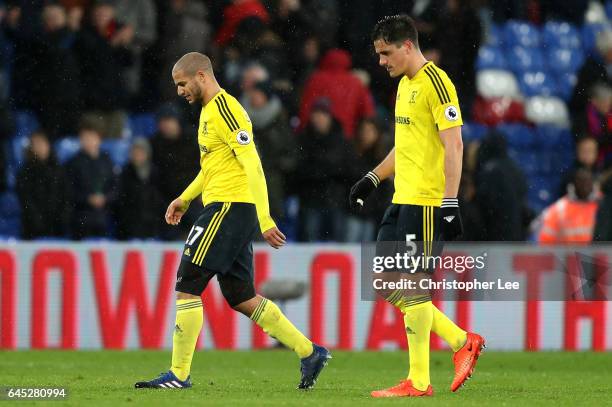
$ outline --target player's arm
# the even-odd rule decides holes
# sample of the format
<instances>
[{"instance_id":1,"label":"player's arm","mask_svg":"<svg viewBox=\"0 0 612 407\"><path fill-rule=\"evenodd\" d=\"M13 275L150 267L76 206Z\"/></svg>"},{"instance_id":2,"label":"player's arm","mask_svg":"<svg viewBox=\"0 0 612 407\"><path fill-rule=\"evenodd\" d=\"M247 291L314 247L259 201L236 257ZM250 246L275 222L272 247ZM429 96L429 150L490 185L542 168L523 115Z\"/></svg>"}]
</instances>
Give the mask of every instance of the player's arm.
<instances>
[{"instance_id":1,"label":"player's arm","mask_svg":"<svg viewBox=\"0 0 612 407\"><path fill-rule=\"evenodd\" d=\"M249 187L255 201L256 208L261 230L265 240L274 248L280 248L285 242L285 236L280 232L270 214L267 187L263 170L259 156L255 148L246 151L242 154L236 155L237 159L244 169L246 174Z\"/></svg>"},{"instance_id":2,"label":"player's arm","mask_svg":"<svg viewBox=\"0 0 612 407\"><path fill-rule=\"evenodd\" d=\"M273 248L280 248L285 242L285 236L277 227L270 214L266 181L260 159L252 139L250 120L242 107L232 99L227 99L227 109L223 111L225 116L221 115L220 128L227 129L224 133L225 141L230 147L239 163L244 168L249 188L254 199L261 231L264 238Z\"/></svg>"},{"instance_id":3,"label":"player's arm","mask_svg":"<svg viewBox=\"0 0 612 407\"><path fill-rule=\"evenodd\" d=\"M442 72L431 68L429 73L432 80L428 92L428 101L434 121L438 129L439 136L444 148L444 161L445 189L440 209L441 217L441 233L444 240L454 240L463 233L463 227L459 209L458 192L462 168L463 147L461 133L462 118L455 87L448 77Z\"/></svg>"},{"instance_id":4,"label":"player's arm","mask_svg":"<svg viewBox=\"0 0 612 407\"><path fill-rule=\"evenodd\" d=\"M395 167L395 146L381 163L352 186L349 196L349 202L351 210L358 212L362 209L365 199L371 194L373 190L377 188L380 182L394 175Z\"/></svg>"},{"instance_id":5,"label":"player's arm","mask_svg":"<svg viewBox=\"0 0 612 407\"><path fill-rule=\"evenodd\" d=\"M179 197L172 201L168 207L165 215L165 219L168 224L177 225L188 208L191 201L202 194L204 180L202 172L200 170L195 178L183 192Z\"/></svg>"},{"instance_id":6,"label":"player's arm","mask_svg":"<svg viewBox=\"0 0 612 407\"><path fill-rule=\"evenodd\" d=\"M443 144L445 149L444 160L445 187L444 198L457 198L462 170L463 146L461 134L461 127L457 126L440 131L439 135Z\"/></svg>"}]
</instances>

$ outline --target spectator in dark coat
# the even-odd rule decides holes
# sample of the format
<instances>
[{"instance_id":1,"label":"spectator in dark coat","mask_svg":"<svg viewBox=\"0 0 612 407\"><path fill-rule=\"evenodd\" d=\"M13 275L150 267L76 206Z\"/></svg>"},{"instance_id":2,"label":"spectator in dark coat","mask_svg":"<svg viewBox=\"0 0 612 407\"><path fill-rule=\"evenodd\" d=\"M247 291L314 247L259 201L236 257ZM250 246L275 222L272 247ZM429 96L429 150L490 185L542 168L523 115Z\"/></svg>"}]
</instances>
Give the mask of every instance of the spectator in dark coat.
<instances>
[{"instance_id":1,"label":"spectator in dark coat","mask_svg":"<svg viewBox=\"0 0 612 407\"><path fill-rule=\"evenodd\" d=\"M22 224L22 238L27 240L43 237L65 237L68 232L70 216L70 200L69 187L64 169L60 166L51 150L50 143L45 133L35 132L30 137L30 143L25 155L25 161L17 176L16 189L21 204Z\"/></svg>"},{"instance_id":2,"label":"spectator in dark coat","mask_svg":"<svg viewBox=\"0 0 612 407\"><path fill-rule=\"evenodd\" d=\"M600 177L601 191L603 195L598 207L593 235L593 241L606 242L612 242L612 170L609 170Z\"/></svg>"},{"instance_id":3,"label":"spectator in dark coat","mask_svg":"<svg viewBox=\"0 0 612 407\"><path fill-rule=\"evenodd\" d=\"M287 116L278 97L273 93L270 82L257 82L254 87L243 96L241 103L247 112L252 122L254 135L266 177L271 215L274 219L282 220L284 216L284 200L287 195L287 176L294 171L296 164L296 147L295 137L290 128Z\"/></svg>"},{"instance_id":4,"label":"spectator in dark coat","mask_svg":"<svg viewBox=\"0 0 612 407\"><path fill-rule=\"evenodd\" d=\"M440 54L440 67L445 70L455 85L461 106L462 112L471 112L471 107L475 94L476 87L475 82L475 62L480 44L482 35L480 21L475 9L469 4L471 0L447 0L446 9L439 22L439 26L445 28L437 32L436 44Z\"/></svg>"},{"instance_id":5,"label":"spectator in dark coat","mask_svg":"<svg viewBox=\"0 0 612 407\"><path fill-rule=\"evenodd\" d=\"M103 137L121 137L125 120L125 111L128 101L128 95L125 80L125 71L132 63L132 55L128 48L134 34L133 30L121 30L122 26L115 20L115 10L111 2L107 0L95 2L91 15L91 24L82 29L75 45L80 65L82 81L81 85L84 90L82 96L87 121L97 124L102 130Z\"/></svg>"},{"instance_id":6,"label":"spectator in dark coat","mask_svg":"<svg viewBox=\"0 0 612 407\"><path fill-rule=\"evenodd\" d=\"M82 127L79 134L81 149L67 164L67 171L73 197L74 211L72 231L74 239L81 239L85 237L100 237L107 236L110 216L109 210L115 198L115 186L116 182L110 158L100 152L101 136L96 127Z\"/></svg>"},{"instance_id":7,"label":"spectator in dark coat","mask_svg":"<svg viewBox=\"0 0 612 407\"><path fill-rule=\"evenodd\" d=\"M77 130L74 124L78 122L80 109L79 94L80 79L79 66L74 49L75 33L67 27L65 10L60 5L53 4L45 6L42 14L43 26L43 34L34 41L31 45L32 52L36 53L35 75L31 78L34 82L35 90L33 96L37 115L43 127L48 131L51 138L57 138L67 134L74 134Z\"/></svg>"},{"instance_id":8,"label":"spectator in dark coat","mask_svg":"<svg viewBox=\"0 0 612 407\"><path fill-rule=\"evenodd\" d=\"M195 177L200 169L199 164L199 153L196 141L188 138L182 128L179 111L171 105L164 105L158 113L158 129L151 141L152 145L152 156L153 166L157 169L156 184L160 192L162 200L166 205L179 196ZM178 239L189 231L191 217L196 216L198 211L193 209L184 214L188 217L176 227L164 224L162 228L162 238L169 240ZM191 205L197 205L198 200L194 200Z\"/></svg>"},{"instance_id":9,"label":"spectator in dark coat","mask_svg":"<svg viewBox=\"0 0 612 407\"><path fill-rule=\"evenodd\" d=\"M352 181L360 179L363 175L377 166L385 157L390 149L386 142L379 124L374 119L365 119L359 123L353 144L355 156L350 165ZM390 203L393 193L393 185L391 180L385 180L370 196L358 215L349 215L347 219L345 242L358 242L375 240L376 227L382 218L384 212Z\"/></svg>"},{"instance_id":10,"label":"spectator in dark coat","mask_svg":"<svg viewBox=\"0 0 612 407\"><path fill-rule=\"evenodd\" d=\"M341 123L344 134L348 138L352 138L355 129L360 119L373 116L374 112L373 99L369 89L365 86L357 76L350 72L352 63L350 54L346 51L334 48L326 53L319 65L319 69L314 72L307 81L304 87L300 107L300 125L302 129L309 122L311 110L314 102L321 97L329 98L331 105L331 111L334 117Z\"/></svg>"},{"instance_id":11,"label":"spectator in dark coat","mask_svg":"<svg viewBox=\"0 0 612 407\"><path fill-rule=\"evenodd\" d=\"M326 99L319 99L314 103L307 128L298 137L298 160L294 185L300 202L299 229L299 238L303 241L319 241L323 240L342 241L345 234L344 229L348 203L346 198L351 179L346 170L354 157L351 153L351 146L344 138L340 124L332 117L330 102Z\"/></svg>"},{"instance_id":12,"label":"spectator in dark coat","mask_svg":"<svg viewBox=\"0 0 612 407\"><path fill-rule=\"evenodd\" d=\"M591 95L586 110L587 132L597 140L598 144L598 164L605 168L609 167L612 162L612 87L598 83L591 88Z\"/></svg>"},{"instance_id":13,"label":"spectator in dark coat","mask_svg":"<svg viewBox=\"0 0 612 407\"><path fill-rule=\"evenodd\" d=\"M575 134L584 134L588 126L585 115L586 108L594 86L598 84L606 85L612 88L612 79L609 74L609 66L612 66L612 31L603 31L598 35L597 42L597 55L587 58L579 72L573 96L570 102L569 110L572 114L572 122Z\"/></svg>"},{"instance_id":14,"label":"spectator in dark coat","mask_svg":"<svg viewBox=\"0 0 612 407\"><path fill-rule=\"evenodd\" d=\"M480 240L493 241L517 241L524 240L525 236L523 217L527 192L527 186L524 176L519 168L508 155L506 143L504 136L492 131L483 141L479 148L475 175L476 187L476 201L482 215L484 227L484 234Z\"/></svg>"},{"instance_id":15,"label":"spectator in dark coat","mask_svg":"<svg viewBox=\"0 0 612 407\"><path fill-rule=\"evenodd\" d=\"M593 174L595 179L599 176L601 166L598 163L598 144L596 139L590 136L585 136L576 141L576 159L572 167L562 174L561 181L561 187L559 191L559 197L568 193L568 186L572 181L574 174L577 169L582 168L589 170Z\"/></svg>"},{"instance_id":16,"label":"spectator in dark coat","mask_svg":"<svg viewBox=\"0 0 612 407\"><path fill-rule=\"evenodd\" d=\"M151 161L151 148L147 140L139 137L132 145L130 155L130 161L124 168L120 178L119 190L117 202L117 218L118 224L117 235L118 239L151 238L159 237L165 207L155 182L157 175L156 170Z\"/></svg>"}]
</instances>

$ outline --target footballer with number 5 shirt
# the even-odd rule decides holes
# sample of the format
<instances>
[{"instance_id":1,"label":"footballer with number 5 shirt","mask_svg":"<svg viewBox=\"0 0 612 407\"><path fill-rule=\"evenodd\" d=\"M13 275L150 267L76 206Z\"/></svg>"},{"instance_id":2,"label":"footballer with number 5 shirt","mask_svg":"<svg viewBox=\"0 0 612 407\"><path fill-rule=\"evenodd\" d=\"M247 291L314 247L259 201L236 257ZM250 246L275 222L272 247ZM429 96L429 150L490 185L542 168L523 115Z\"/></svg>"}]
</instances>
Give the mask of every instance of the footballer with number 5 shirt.
<instances>
[{"instance_id":1,"label":"footballer with number 5 shirt","mask_svg":"<svg viewBox=\"0 0 612 407\"><path fill-rule=\"evenodd\" d=\"M301 360L301 379L297 389L311 389L331 356L328 350L311 342L287 319L275 303L255 293L253 278L253 240L259 229L267 243L278 250L285 242L285 237L270 217L266 183L259 156L254 144L251 121L239 102L221 88L215 78L210 59L202 54L193 52L185 55L174 65L172 75L179 96L184 97L189 103L202 105L198 133L201 169L193 181L180 196L169 205L165 217L168 224L177 225L193 199L201 196L204 206L186 241L177 275L176 320L173 337L172 365L169 371L152 380L135 383L135 388L154 388L181 389L191 387L190 370L197 339L203 324L203 308L201 295L212 277L216 275L223 295L230 306L248 317L270 335L295 352Z\"/></svg>"},{"instance_id":2,"label":"footballer with number 5 shirt","mask_svg":"<svg viewBox=\"0 0 612 407\"><path fill-rule=\"evenodd\" d=\"M431 255L434 246L441 250L441 242L455 239L463 232L457 196L461 173L463 148L461 137L462 118L454 85L444 71L425 59L419 48L417 31L413 20L407 15L386 16L375 25L372 38L379 62L393 78L401 77L398 87L395 110L395 146L385 159L352 187L349 198L351 207L355 212L362 208L367 197L382 181L394 175L395 194L380 224L377 242L400 242L411 239L423 246L424 256ZM403 312L409 348L409 373L406 379L391 388L371 392L372 397L433 396L429 371L430 331L436 333L446 341L454 352L455 376L450 389L455 392L471 375L485 342L481 335L466 332L457 326L432 303L430 294L407 294L395 291L385 295L385 299Z\"/></svg>"}]
</instances>

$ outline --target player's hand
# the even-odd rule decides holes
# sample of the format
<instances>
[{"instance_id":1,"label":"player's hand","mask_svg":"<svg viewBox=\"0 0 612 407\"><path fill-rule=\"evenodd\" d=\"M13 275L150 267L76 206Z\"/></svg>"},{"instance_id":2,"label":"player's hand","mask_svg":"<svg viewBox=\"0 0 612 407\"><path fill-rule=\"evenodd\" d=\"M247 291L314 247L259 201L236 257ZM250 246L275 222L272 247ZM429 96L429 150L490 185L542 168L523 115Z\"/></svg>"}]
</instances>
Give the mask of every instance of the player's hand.
<instances>
[{"instance_id":1,"label":"player's hand","mask_svg":"<svg viewBox=\"0 0 612 407\"><path fill-rule=\"evenodd\" d=\"M441 232L443 240L448 241L454 240L463 234L463 227L457 198L444 198L441 207Z\"/></svg>"},{"instance_id":2,"label":"player's hand","mask_svg":"<svg viewBox=\"0 0 612 407\"><path fill-rule=\"evenodd\" d=\"M374 172L370 171L363 178L353 185L350 191L349 198L349 202L351 210L356 213L360 212L363 207L364 202L366 198L370 195L373 190L377 188L380 183L380 179L378 177Z\"/></svg>"},{"instance_id":3,"label":"player's hand","mask_svg":"<svg viewBox=\"0 0 612 407\"><path fill-rule=\"evenodd\" d=\"M189 205L181 199L177 198L170 203L165 214L165 219L167 224L172 225L178 225L182 217L186 211Z\"/></svg>"},{"instance_id":4,"label":"player's hand","mask_svg":"<svg viewBox=\"0 0 612 407\"><path fill-rule=\"evenodd\" d=\"M284 234L275 226L263 232L263 236L267 243L274 248L278 249L283 246L286 242L286 238Z\"/></svg>"}]
</instances>

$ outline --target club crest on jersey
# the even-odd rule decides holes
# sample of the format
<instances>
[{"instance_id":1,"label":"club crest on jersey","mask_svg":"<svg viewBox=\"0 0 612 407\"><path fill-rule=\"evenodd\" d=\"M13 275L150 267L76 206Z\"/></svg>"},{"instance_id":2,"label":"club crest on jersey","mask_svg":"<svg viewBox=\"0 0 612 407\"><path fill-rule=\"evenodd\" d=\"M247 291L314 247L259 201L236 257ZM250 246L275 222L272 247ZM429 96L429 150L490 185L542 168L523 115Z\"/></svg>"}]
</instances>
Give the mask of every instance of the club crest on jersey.
<instances>
[{"instance_id":1,"label":"club crest on jersey","mask_svg":"<svg viewBox=\"0 0 612 407\"><path fill-rule=\"evenodd\" d=\"M242 145L246 145L250 143L251 140L249 135L247 131L241 130L242 131L238 132L236 138L238 143Z\"/></svg>"},{"instance_id":2,"label":"club crest on jersey","mask_svg":"<svg viewBox=\"0 0 612 407\"><path fill-rule=\"evenodd\" d=\"M409 103L416 103L416 100L415 100L417 93L417 91L412 91L410 101L409 99Z\"/></svg>"},{"instance_id":3,"label":"club crest on jersey","mask_svg":"<svg viewBox=\"0 0 612 407\"><path fill-rule=\"evenodd\" d=\"M207 154L209 151L205 145L200 144L199 147L201 153L203 154Z\"/></svg>"},{"instance_id":4,"label":"club crest on jersey","mask_svg":"<svg viewBox=\"0 0 612 407\"><path fill-rule=\"evenodd\" d=\"M446 108L444 113L447 120L451 121L455 121L459 119L459 113L456 107L452 105L451 105Z\"/></svg>"}]
</instances>

